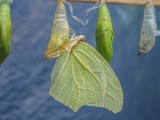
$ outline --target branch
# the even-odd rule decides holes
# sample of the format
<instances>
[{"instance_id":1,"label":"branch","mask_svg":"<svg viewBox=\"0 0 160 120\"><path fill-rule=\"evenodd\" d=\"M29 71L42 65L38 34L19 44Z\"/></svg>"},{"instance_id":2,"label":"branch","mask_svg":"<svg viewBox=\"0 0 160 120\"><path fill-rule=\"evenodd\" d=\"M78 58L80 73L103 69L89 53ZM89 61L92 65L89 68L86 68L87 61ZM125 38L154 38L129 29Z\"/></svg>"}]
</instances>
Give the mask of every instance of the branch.
<instances>
[{"instance_id":1,"label":"branch","mask_svg":"<svg viewBox=\"0 0 160 120\"><path fill-rule=\"evenodd\" d=\"M147 0L106 0L106 3L113 4L122 4L135 5L145 5L147 2ZM99 0L67 0L65 1L74 2L96 2ZM160 6L160 0L153 0L154 2L152 3L156 6Z\"/></svg>"}]
</instances>

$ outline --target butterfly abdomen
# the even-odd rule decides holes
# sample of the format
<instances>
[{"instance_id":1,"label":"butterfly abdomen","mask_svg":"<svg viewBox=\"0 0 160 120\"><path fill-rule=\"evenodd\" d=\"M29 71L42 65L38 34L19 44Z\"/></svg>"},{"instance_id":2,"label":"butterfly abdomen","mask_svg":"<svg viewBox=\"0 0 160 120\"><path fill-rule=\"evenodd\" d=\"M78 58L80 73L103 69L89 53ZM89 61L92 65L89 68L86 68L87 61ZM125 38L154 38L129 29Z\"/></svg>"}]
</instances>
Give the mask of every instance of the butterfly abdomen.
<instances>
[{"instance_id":1,"label":"butterfly abdomen","mask_svg":"<svg viewBox=\"0 0 160 120\"><path fill-rule=\"evenodd\" d=\"M113 46L112 48L113 38L114 36L112 24L109 12L107 7L106 4L104 4L100 6L100 9L98 15L98 19L96 27L96 34L103 32L101 33L103 34L96 35L96 48L101 55L102 55L109 63L113 55Z\"/></svg>"},{"instance_id":2,"label":"butterfly abdomen","mask_svg":"<svg viewBox=\"0 0 160 120\"><path fill-rule=\"evenodd\" d=\"M0 63L2 63L6 58L9 55L10 51L10 41L12 33L12 26L10 16L10 4L8 3L4 2L0 4Z\"/></svg>"}]
</instances>

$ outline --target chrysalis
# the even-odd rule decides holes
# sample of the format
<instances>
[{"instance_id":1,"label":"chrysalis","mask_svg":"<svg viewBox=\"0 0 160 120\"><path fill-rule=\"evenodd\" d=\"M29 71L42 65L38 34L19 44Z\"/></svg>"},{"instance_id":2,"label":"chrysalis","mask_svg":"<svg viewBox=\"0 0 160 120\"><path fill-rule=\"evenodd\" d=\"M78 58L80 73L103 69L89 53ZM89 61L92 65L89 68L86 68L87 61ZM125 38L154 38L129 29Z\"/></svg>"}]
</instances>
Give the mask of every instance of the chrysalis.
<instances>
[{"instance_id":1,"label":"chrysalis","mask_svg":"<svg viewBox=\"0 0 160 120\"><path fill-rule=\"evenodd\" d=\"M94 106L106 108L115 113L121 111L123 104L123 94L121 86L118 79L112 69L103 57L93 48L89 45L85 43L84 44L85 38L85 36L81 35L81 36L71 39L68 43L64 44L65 48L70 48L61 53L61 55L57 60L51 75L51 85L49 93L52 97L70 108L74 111L76 111L81 107L86 105L87 106Z\"/></svg>"},{"instance_id":2,"label":"chrysalis","mask_svg":"<svg viewBox=\"0 0 160 120\"><path fill-rule=\"evenodd\" d=\"M45 58L48 59L50 59L54 57L58 57L59 56L61 52L59 52L59 49L63 47L62 46L69 38L70 32L68 23L67 18L65 7L62 0L58 0L58 5L54 18L53 26L50 40L48 44L48 46L46 50L45 51L45 56L46 54ZM54 54L51 54L55 56L51 56L50 52Z\"/></svg>"},{"instance_id":3,"label":"chrysalis","mask_svg":"<svg viewBox=\"0 0 160 120\"><path fill-rule=\"evenodd\" d=\"M111 17L110 19L110 14L107 7L105 3L103 3L100 7L98 15L98 19L96 27L96 34L101 33L99 32L103 32L103 34L97 35L96 36L96 48L99 53L105 58L107 62L110 62L111 59L113 54L113 48L112 46L114 35L112 24Z\"/></svg>"},{"instance_id":4,"label":"chrysalis","mask_svg":"<svg viewBox=\"0 0 160 120\"><path fill-rule=\"evenodd\" d=\"M10 4L9 2L5 2L5 0L2 0L4 1L0 3L0 63L2 63L10 53L10 43L12 32L12 26L10 16Z\"/></svg>"},{"instance_id":5,"label":"chrysalis","mask_svg":"<svg viewBox=\"0 0 160 120\"><path fill-rule=\"evenodd\" d=\"M157 27L156 18L154 6L152 5L151 1L147 3L144 11L144 15L143 22L141 30L140 43L139 41L140 50L138 54L139 55L143 54L151 50L153 47L155 43L155 36L156 36L160 35L160 31L157 30Z\"/></svg>"}]
</instances>

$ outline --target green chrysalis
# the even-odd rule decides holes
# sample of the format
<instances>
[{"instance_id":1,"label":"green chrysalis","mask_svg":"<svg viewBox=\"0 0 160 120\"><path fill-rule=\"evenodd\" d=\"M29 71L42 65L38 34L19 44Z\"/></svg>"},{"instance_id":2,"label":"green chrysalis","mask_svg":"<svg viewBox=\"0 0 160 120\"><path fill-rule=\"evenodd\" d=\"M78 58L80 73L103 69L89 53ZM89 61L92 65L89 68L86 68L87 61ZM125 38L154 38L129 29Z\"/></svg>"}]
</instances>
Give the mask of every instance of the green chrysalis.
<instances>
[{"instance_id":1,"label":"green chrysalis","mask_svg":"<svg viewBox=\"0 0 160 120\"><path fill-rule=\"evenodd\" d=\"M99 53L105 58L107 62L110 62L111 59L113 54L113 49L112 44L114 36L114 34L111 20L110 15L110 14L107 7L105 3L103 3L100 7L98 15L98 20L96 26L96 34L101 33L99 32L103 32L103 33L104 34L96 35L96 48ZM104 32L102 31L106 31Z\"/></svg>"},{"instance_id":2,"label":"green chrysalis","mask_svg":"<svg viewBox=\"0 0 160 120\"><path fill-rule=\"evenodd\" d=\"M6 2L1 2L0 5L0 63L2 63L10 53L10 43L12 32L12 26L10 16L10 3Z\"/></svg>"},{"instance_id":3,"label":"green chrysalis","mask_svg":"<svg viewBox=\"0 0 160 120\"><path fill-rule=\"evenodd\" d=\"M57 100L70 108L74 111L76 111L81 107L85 105L90 106L94 106L106 108L115 113L121 111L123 104L123 94L121 86L118 79L110 66L102 56L93 48L89 45L85 43L84 44L85 38L86 37L82 35L80 36L72 39L62 46L65 48L59 57L56 62L51 76L51 85L49 93L51 96Z\"/></svg>"}]
</instances>

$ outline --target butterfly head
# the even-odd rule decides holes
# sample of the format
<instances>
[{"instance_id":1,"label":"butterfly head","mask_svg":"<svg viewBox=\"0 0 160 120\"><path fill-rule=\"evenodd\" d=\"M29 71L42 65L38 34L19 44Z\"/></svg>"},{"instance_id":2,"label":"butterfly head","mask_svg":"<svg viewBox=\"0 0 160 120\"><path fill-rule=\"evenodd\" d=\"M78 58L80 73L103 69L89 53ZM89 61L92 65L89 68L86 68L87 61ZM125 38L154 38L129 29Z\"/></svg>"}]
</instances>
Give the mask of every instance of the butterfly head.
<instances>
[{"instance_id":1,"label":"butterfly head","mask_svg":"<svg viewBox=\"0 0 160 120\"><path fill-rule=\"evenodd\" d=\"M78 35L79 41L85 41L86 39L87 38L83 35L80 35L79 37Z\"/></svg>"}]
</instances>

